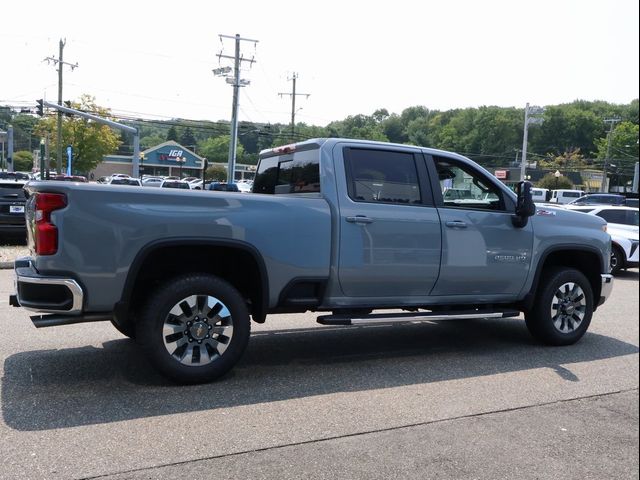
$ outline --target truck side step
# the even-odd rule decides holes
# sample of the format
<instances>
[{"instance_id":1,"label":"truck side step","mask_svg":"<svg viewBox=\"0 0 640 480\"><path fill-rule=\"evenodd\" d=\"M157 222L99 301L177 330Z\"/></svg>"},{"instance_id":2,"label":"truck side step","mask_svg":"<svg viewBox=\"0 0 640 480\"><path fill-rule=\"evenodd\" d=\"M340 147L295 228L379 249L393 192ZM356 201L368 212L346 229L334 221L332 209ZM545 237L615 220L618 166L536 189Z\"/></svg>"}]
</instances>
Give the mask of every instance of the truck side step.
<instances>
[{"instance_id":1,"label":"truck side step","mask_svg":"<svg viewBox=\"0 0 640 480\"><path fill-rule=\"evenodd\" d=\"M77 315L57 314L51 314L31 316L32 322L36 328L40 328L47 327L65 325L80 323L103 321L112 320L112 314L108 313L104 314L100 313L94 314Z\"/></svg>"},{"instance_id":2,"label":"truck side step","mask_svg":"<svg viewBox=\"0 0 640 480\"><path fill-rule=\"evenodd\" d=\"M516 310L503 310L499 311L491 310L467 310L463 311L450 311L446 313L440 312L426 312L422 313L418 312L358 315L356 316L348 315L325 315L317 317L317 322L323 325L365 325L395 323L408 323L425 321L444 320L455 320L485 318L505 318L519 316L520 312Z\"/></svg>"}]
</instances>

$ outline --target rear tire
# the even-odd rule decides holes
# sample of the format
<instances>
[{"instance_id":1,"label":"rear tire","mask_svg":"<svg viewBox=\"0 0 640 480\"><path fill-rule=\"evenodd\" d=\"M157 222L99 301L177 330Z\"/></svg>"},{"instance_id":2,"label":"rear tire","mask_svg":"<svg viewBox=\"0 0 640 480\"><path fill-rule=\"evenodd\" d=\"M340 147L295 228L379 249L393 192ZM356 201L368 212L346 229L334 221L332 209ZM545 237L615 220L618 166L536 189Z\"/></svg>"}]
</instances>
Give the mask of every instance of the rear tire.
<instances>
[{"instance_id":1,"label":"rear tire","mask_svg":"<svg viewBox=\"0 0 640 480\"><path fill-rule=\"evenodd\" d=\"M591 285L586 277L579 271L575 269L554 267L544 272L533 308L525 314L526 325L534 338L543 343L550 345L570 345L580 340L588 328L593 314L593 295Z\"/></svg>"},{"instance_id":2,"label":"rear tire","mask_svg":"<svg viewBox=\"0 0 640 480\"><path fill-rule=\"evenodd\" d=\"M135 335L154 367L162 374L177 383L189 384L210 382L224 375L237 363L247 346L250 334L250 318L244 299L232 285L218 277L207 274L192 274L177 277L161 286L151 297L141 311Z\"/></svg>"}]
</instances>

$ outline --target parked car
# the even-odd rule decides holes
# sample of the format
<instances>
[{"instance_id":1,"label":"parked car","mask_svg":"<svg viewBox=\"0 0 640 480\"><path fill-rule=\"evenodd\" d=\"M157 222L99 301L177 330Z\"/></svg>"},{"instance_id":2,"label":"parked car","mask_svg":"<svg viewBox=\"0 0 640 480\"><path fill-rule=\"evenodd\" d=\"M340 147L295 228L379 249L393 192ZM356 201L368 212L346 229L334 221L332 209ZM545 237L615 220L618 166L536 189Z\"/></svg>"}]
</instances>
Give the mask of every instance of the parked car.
<instances>
[{"instance_id":1,"label":"parked car","mask_svg":"<svg viewBox=\"0 0 640 480\"><path fill-rule=\"evenodd\" d=\"M544 203L548 201L549 194L549 190L545 188L533 188L531 189L533 201L536 203Z\"/></svg>"},{"instance_id":2,"label":"parked car","mask_svg":"<svg viewBox=\"0 0 640 480\"><path fill-rule=\"evenodd\" d=\"M607 230L611 237L612 241L611 259L610 264L612 273L616 273L623 269L639 267L639 255L638 251L639 239L639 211L635 208L624 206L581 206L569 205L565 208L576 211L598 216L607 221Z\"/></svg>"},{"instance_id":3,"label":"parked car","mask_svg":"<svg viewBox=\"0 0 640 480\"><path fill-rule=\"evenodd\" d=\"M185 189L191 189L191 187L188 182L186 182L182 180L170 180L164 179L160 186L162 188Z\"/></svg>"},{"instance_id":4,"label":"parked car","mask_svg":"<svg viewBox=\"0 0 640 480\"><path fill-rule=\"evenodd\" d=\"M213 182L206 186L207 190L215 191L236 192L240 191L236 183L217 182Z\"/></svg>"},{"instance_id":5,"label":"parked car","mask_svg":"<svg viewBox=\"0 0 640 480\"><path fill-rule=\"evenodd\" d=\"M626 199L625 206L632 207L638 209L639 207L639 199L637 198L629 198L627 197Z\"/></svg>"},{"instance_id":6,"label":"parked car","mask_svg":"<svg viewBox=\"0 0 640 480\"><path fill-rule=\"evenodd\" d=\"M196 180L192 180L189 182L192 189L197 190L202 190L202 187L203 183L202 179L194 179Z\"/></svg>"},{"instance_id":7,"label":"parked car","mask_svg":"<svg viewBox=\"0 0 640 480\"><path fill-rule=\"evenodd\" d=\"M29 180L29 176L25 174L14 172L0 172L0 234L5 235L22 235L26 234L25 221L25 209L26 197L24 187Z\"/></svg>"},{"instance_id":8,"label":"parked car","mask_svg":"<svg viewBox=\"0 0 640 480\"><path fill-rule=\"evenodd\" d=\"M625 197L623 195L613 194L597 193L599 194L587 194L580 197L568 203L570 205L625 205L626 201Z\"/></svg>"},{"instance_id":9,"label":"parked car","mask_svg":"<svg viewBox=\"0 0 640 480\"><path fill-rule=\"evenodd\" d=\"M575 200L584 195L584 191L580 190L557 189L559 190L552 190L551 197L549 201L550 203L567 204Z\"/></svg>"},{"instance_id":10,"label":"parked car","mask_svg":"<svg viewBox=\"0 0 640 480\"><path fill-rule=\"evenodd\" d=\"M238 188L241 193L250 193L252 190L252 185L246 182L237 182L236 184Z\"/></svg>"},{"instance_id":11,"label":"parked car","mask_svg":"<svg viewBox=\"0 0 640 480\"><path fill-rule=\"evenodd\" d=\"M112 177L110 181L109 182L110 185L117 185L138 186L142 186L142 184L140 180L136 178L128 177Z\"/></svg>"},{"instance_id":12,"label":"parked car","mask_svg":"<svg viewBox=\"0 0 640 480\"><path fill-rule=\"evenodd\" d=\"M160 187L164 179L160 177L145 177L142 181L142 185L146 187Z\"/></svg>"},{"instance_id":13,"label":"parked car","mask_svg":"<svg viewBox=\"0 0 640 480\"><path fill-rule=\"evenodd\" d=\"M72 175L59 174L55 175L51 175L49 176L49 180L61 181L69 181L85 183L88 182L87 178L83 176L77 175Z\"/></svg>"}]
</instances>

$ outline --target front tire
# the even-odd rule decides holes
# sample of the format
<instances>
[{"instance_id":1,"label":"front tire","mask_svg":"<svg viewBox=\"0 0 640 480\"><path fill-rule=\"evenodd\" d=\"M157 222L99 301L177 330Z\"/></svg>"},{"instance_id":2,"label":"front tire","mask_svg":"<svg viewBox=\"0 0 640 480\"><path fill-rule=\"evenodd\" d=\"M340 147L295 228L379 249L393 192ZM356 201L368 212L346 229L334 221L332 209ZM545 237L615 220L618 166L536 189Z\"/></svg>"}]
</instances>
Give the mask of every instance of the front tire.
<instances>
[{"instance_id":1,"label":"front tire","mask_svg":"<svg viewBox=\"0 0 640 480\"><path fill-rule=\"evenodd\" d=\"M232 285L218 277L206 274L192 274L177 277L166 283L155 292L142 310L136 331L136 337L153 365L161 374L178 383L189 384L210 382L227 373L238 361L246 348L250 334L250 318L244 299Z\"/></svg>"},{"instance_id":2,"label":"front tire","mask_svg":"<svg viewBox=\"0 0 640 480\"><path fill-rule=\"evenodd\" d=\"M554 267L543 274L534 307L525 314L526 325L533 337L543 343L551 345L570 345L580 340L588 328L593 314L593 295L591 286L587 278L579 270L568 268L560 268Z\"/></svg>"},{"instance_id":3,"label":"front tire","mask_svg":"<svg viewBox=\"0 0 640 480\"><path fill-rule=\"evenodd\" d=\"M625 258L624 254L618 246L612 245L610 261L610 265L611 273L614 274L619 273L624 267L625 262Z\"/></svg>"}]
</instances>

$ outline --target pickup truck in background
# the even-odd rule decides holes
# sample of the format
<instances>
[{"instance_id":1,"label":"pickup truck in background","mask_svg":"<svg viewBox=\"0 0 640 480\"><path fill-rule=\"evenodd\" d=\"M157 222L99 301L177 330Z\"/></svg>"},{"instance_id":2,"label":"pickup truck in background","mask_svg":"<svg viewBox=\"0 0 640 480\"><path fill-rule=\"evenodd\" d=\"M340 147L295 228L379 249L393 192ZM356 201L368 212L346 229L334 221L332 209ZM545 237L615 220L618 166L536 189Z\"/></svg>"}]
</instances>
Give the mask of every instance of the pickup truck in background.
<instances>
[{"instance_id":1,"label":"pickup truck in background","mask_svg":"<svg viewBox=\"0 0 640 480\"><path fill-rule=\"evenodd\" d=\"M613 280L609 272L611 242L603 219L554 207L535 209L528 182L521 183L516 194L480 166L458 154L421 147L345 139L316 139L261 152L252 194L110 186L62 182L30 182L26 215L31 256L15 260L17 292L10 303L38 313L30 318L37 327L106 320L141 345L153 365L164 375L179 383L208 382L233 368L248 344L251 320L261 323L271 313L321 312L317 322L330 326L427 320L516 317L523 311L527 327L536 339L550 345L571 345L585 334L595 309L610 295ZM454 189L465 190L465 200L448 199L444 192Z\"/></svg>"}]
</instances>

